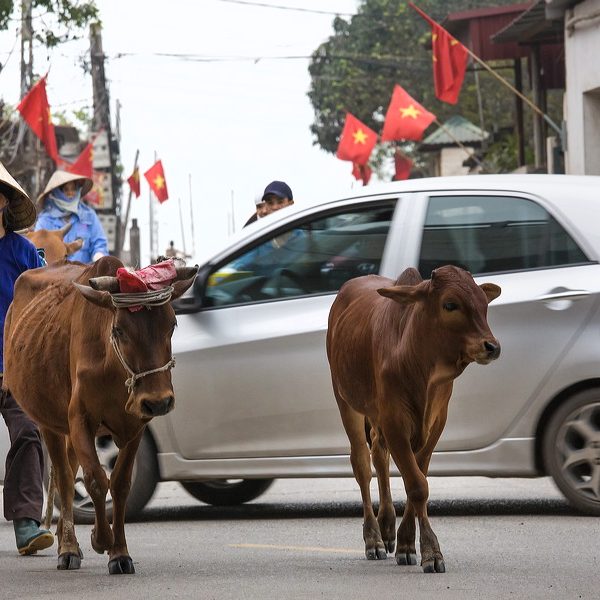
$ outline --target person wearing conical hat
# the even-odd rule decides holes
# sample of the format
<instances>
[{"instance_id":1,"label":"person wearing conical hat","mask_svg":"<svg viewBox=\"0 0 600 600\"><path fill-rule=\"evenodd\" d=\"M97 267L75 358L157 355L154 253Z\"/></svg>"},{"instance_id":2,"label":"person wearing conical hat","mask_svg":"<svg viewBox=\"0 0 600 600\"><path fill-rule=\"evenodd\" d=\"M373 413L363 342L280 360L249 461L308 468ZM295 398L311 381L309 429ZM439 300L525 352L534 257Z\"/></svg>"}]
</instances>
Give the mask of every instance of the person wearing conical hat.
<instances>
[{"instance_id":1,"label":"person wearing conical hat","mask_svg":"<svg viewBox=\"0 0 600 600\"><path fill-rule=\"evenodd\" d=\"M44 190L37 200L39 215L34 229L58 230L71 222L71 228L63 239L67 243L80 239L84 240L82 248L70 256L69 260L87 263L91 263L108 254L108 246L107 239L99 219L94 209L82 202L82 198L91 190L93 183L91 179L78 174L58 170L53 173Z\"/></svg>"},{"instance_id":2,"label":"person wearing conical hat","mask_svg":"<svg viewBox=\"0 0 600 600\"><path fill-rule=\"evenodd\" d=\"M4 517L13 523L18 551L22 554L31 554L51 546L55 539L50 531L40 528L43 500L43 475L44 459L39 430L35 424L27 417L8 390L1 390L0 395L0 411L9 430L11 445L7 456L3 491ZM0 287L0 331L3 330L6 314L13 297L15 280L26 270L42 266L42 262L34 245L26 238L16 233L33 225L36 215L35 206L21 187L0 162ZM3 370L3 341L0 337L0 383Z\"/></svg>"}]
</instances>

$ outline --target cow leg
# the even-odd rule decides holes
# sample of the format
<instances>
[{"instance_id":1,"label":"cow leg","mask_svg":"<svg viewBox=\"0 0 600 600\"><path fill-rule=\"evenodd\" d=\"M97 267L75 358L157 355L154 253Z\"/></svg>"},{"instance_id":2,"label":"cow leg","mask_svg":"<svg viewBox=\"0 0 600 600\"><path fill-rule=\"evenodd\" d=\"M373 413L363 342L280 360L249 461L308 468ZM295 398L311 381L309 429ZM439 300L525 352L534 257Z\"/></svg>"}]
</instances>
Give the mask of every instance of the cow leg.
<instances>
[{"instance_id":1,"label":"cow leg","mask_svg":"<svg viewBox=\"0 0 600 600\"><path fill-rule=\"evenodd\" d=\"M71 434L69 439L82 467L85 486L94 504L95 512L95 521L91 534L91 544L95 552L102 554L113 545L113 534L106 516L106 497L109 485L108 478L98 458L95 446L95 434L96 428L91 426L85 416L81 415L76 411L70 411L69 416Z\"/></svg>"},{"instance_id":2,"label":"cow leg","mask_svg":"<svg viewBox=\"0 0 600 600\"><path fill-rule=\"evenodd\" d=\"M373 510L370 492L370 484L372 476L371 459L366 437L364 416L353 409L335 393L344 427L350 441L351 451L350 457L354 475L359 485L361 493L363 506L363 537L365 544L365 554L367 559L371 560L388 558L381 536L378 523Z\"/></svg>"},{"instance_id":3,"label":"cow leg","mask_svg":"<svg viewBox=\"0 0 600 600\"><path fill-rule=\"evenodd\" d=\"M53 465L61 502L60 516L57 528L58 546L58 560L57 569L62 570L72 570L79 569L81 565L81 553L75 533L73 515L74 479L67 455L65 436L54 432L46 428L42 428L42 434Z\"/></svg>"},{"instance_id":4,"label":"cow leg","mask_svg":"<svg viewBox=\"0 0 600 600\"><path fill-rule=\"evenodd\" d=\"M397 425L386 423L384 434L389 443L392 456L403 477L407 498L407 504L402 522L398 530L398 546L396 553L398 563L403 565L402 559L398 560L398 553L406 552L406 543L415 524L411 524L413 509L419 523L421 559L421 565L424 572L445 572L445 566L437 538L430 525L427 513L428 485L426 477L422 472L410 444L410 440L404 432L407 429ZM391 437L392 432L396 432L395 437Z\"/></svg>"},{"instance_id":5,"label":"cow leg","mask_svg":"<svg viewBox=\"0 0 600 600\"><path fill-rule=\"evenodd\" d=\"M143 430L120 450L110 480L110 485L113 502L113 523L114 543L109 552L109 559L108 568L110 574L131 574L135 573L134 565L127 548L124 526L125 518L126 502L130 489L133 467L137 451L143 434Z\"/></svg>"},{"instance_id":6,"label":"cow leg","mask_svg":"<svg viewBox=\"0 0 600 600\"><path fill-rule=\"evenodd\" d=\"M395 548L396 536L395 530L396 516L391 494L389 474L389 463L390 455L381 433L376 427L371 428L371 436L372 444L371 453L373 462L377 475L379 494L379 508L377 514L377 519L381 536L387 552L393 553Z\"/></svg>"}]
</instances>

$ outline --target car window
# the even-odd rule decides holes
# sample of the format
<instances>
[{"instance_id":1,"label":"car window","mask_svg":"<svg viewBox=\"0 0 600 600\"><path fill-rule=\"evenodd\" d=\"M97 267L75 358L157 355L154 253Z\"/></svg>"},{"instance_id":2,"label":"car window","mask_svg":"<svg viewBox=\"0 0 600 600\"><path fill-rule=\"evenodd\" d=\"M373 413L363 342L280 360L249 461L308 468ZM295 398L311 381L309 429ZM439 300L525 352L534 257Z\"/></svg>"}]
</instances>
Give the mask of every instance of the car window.
<instances>
[{"instance_id":1,"label":"car window","mask_svg":"<svg viewBox=\"0 0 600 600\"><path fill-rule=\"evenodd\" d=\"M206 307L228 306L252 302L336 292L345 281L353 277L379 272L383 253L395 206L395 200L374 206L349 208L297 223L254 246L248 248L243 254L215 268L209 277L202 304Z\"/></svg>"},{"instance_id":2,"label":"car window","mask_svg":"<svg viewBox=\"0 0 600 600\"><path fill-rule=\"evenodd\" d=\"M443 196L430 198L426 215L419 260L419 271L424 278L429 278L433 269L444 264L455 264L468 270L473 274L535 269L585 263L590 261L568 233L544 208L532 200L507 196Z\"/></svg>"}]
</instances>

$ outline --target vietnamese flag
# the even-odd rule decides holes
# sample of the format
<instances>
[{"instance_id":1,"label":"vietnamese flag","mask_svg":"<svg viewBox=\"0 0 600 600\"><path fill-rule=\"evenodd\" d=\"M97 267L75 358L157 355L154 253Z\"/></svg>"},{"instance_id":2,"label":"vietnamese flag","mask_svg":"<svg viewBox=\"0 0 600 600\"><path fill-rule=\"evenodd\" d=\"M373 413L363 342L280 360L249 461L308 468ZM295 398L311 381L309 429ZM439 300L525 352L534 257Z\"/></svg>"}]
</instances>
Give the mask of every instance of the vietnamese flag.
<instances>
[{"instance_id":1,"label":"vietnamese flag","mask_svg":"<svg viewBox=\"0 0 600 600\"><path fill-rule=\"evenodd\" d=\"M137 199L141 195L140 185L139 168L136 166L131 176L127 179L127 183L128 183L131 191Z\"/></svg>"},{"instance_id":2,"label":"vietnamese flag","mask_svg":"<svg viewBox=\"0 0 600 600\"><path fill-rule=\"evenodd\" d=\"M149 170L144 173L144 176L148 182L158 201L162 203L168 199L168 194L164 172L161 160L158 160Z\"/></svg>"},{"instance_id":3,"label":"vietnamese flag","mask_svg":"<svg viewBox=\"0 0 600 600\"><path fill-rule=\"evenodd\" d=\"M399 148L396 148L394 157L395 167L395 171L394 180L405 180L409 178L412 166L413 166L413 161L406 156L402 152Z\"/></svg>"},{"instance_id":4,"label":"vietnamese flag","mask_svg":"<svg viewBox=\"0 0 600 600\"><path fill-rule=\"evenodd\" d=\"M346 117L344 127L342 131L336 155L339 159L351 161L360 165L366 165L370 155L377 141L377 134L350 113L346 113Z\"/></svg>"},{"instance_id":5,"label":"vietnamese flag","mask_svg":"<svg viewBox=\"0 0 600 600\"><path fill-rule=\"evenodd\" d=\"M425 130L437 117L428 111L408 94L401 86L396 84L394 88L391 100L386 115L383 129L381 137L382 141L403 140L412 140L417 141L421 139Z\"/></svg>"},{"instance_id":6,"label":"vietnamese flag","mask_svg":"<svg viewBox=\"0 0 600 600\"><path fill-rule=\"evenodd\" d=\"M48 154L54 162L58 162L58 153L55 132L51 119L51 115L46 92L46 75L39 80L29 91L23 98L17 108L26 122L34 133L41 141L45 147Z\"/></svg>"},{"instance_id":7,"label":"vietnamese flag","mask_svg":"<svg viewBox=\"0 0 600 600\"><path fill-rule=\"evenodd\" d=\"M372 174L372 170L367 164L361 165L357 163L353 163L352 175L354 176L356 180L363 180L363 186L367 185L370 179Z\"/></svg>"},{"instance_id":8,"label":"vietnamese flag","mask_svg":"<svg viewBox=\"0 0 600 600\"><path fill-rule=\"evenodd\" d=\"M456 104L464 79L468 58L468 51L465 47L425 13L411 2L407 3L424 18L432 27L433 74L434 78L435 92L438 99L451 104Z\"/></svg>"},{"instance_id":9,"label":"vietnamese flag","mask_svg":"<svg viewBox=\"0 0 600 600\"><path fill-rule=\"evenodd\" d=\"M84 149L73 163L66 166L66 171L87 177L91 179L93 176L93 141L88 143Z\"/></svg>"}]
</instances>

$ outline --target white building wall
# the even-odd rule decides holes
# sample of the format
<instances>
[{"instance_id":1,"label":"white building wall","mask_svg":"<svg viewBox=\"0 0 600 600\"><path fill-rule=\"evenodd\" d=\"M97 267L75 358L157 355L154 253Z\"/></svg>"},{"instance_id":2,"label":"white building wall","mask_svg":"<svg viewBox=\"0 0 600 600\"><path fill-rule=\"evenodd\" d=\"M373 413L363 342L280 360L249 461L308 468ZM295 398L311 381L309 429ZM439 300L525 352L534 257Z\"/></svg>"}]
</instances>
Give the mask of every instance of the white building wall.
<instances>
[{"instance_id":1,"label":"white building wall","mask_svg":"<svg viewBox=\"0 0 600 600\"><path fill-rule=\"evenodd\" d=\"M464 149L459 147L449 147L445 148L442 148L440 158L440 176L464 175L469 173L469 168L462 165L475 150L471 147L465 147Z\"/></svg>"},{"instance_id":2,"label":"white building wall","mask_svg":"<svg viewBox=\"0 0 600 600\"><path fill-rule=\"evenodd\" d=\"M573 30L568 27L575 20L594 14L600 14L600 0L584 0L565 13L565 36L566 88L564 114L567 125L567 151L565 157L565 171L570 174L600 175L600 18L580 20L574 24Z\"/></svg>"}]
</instances>

